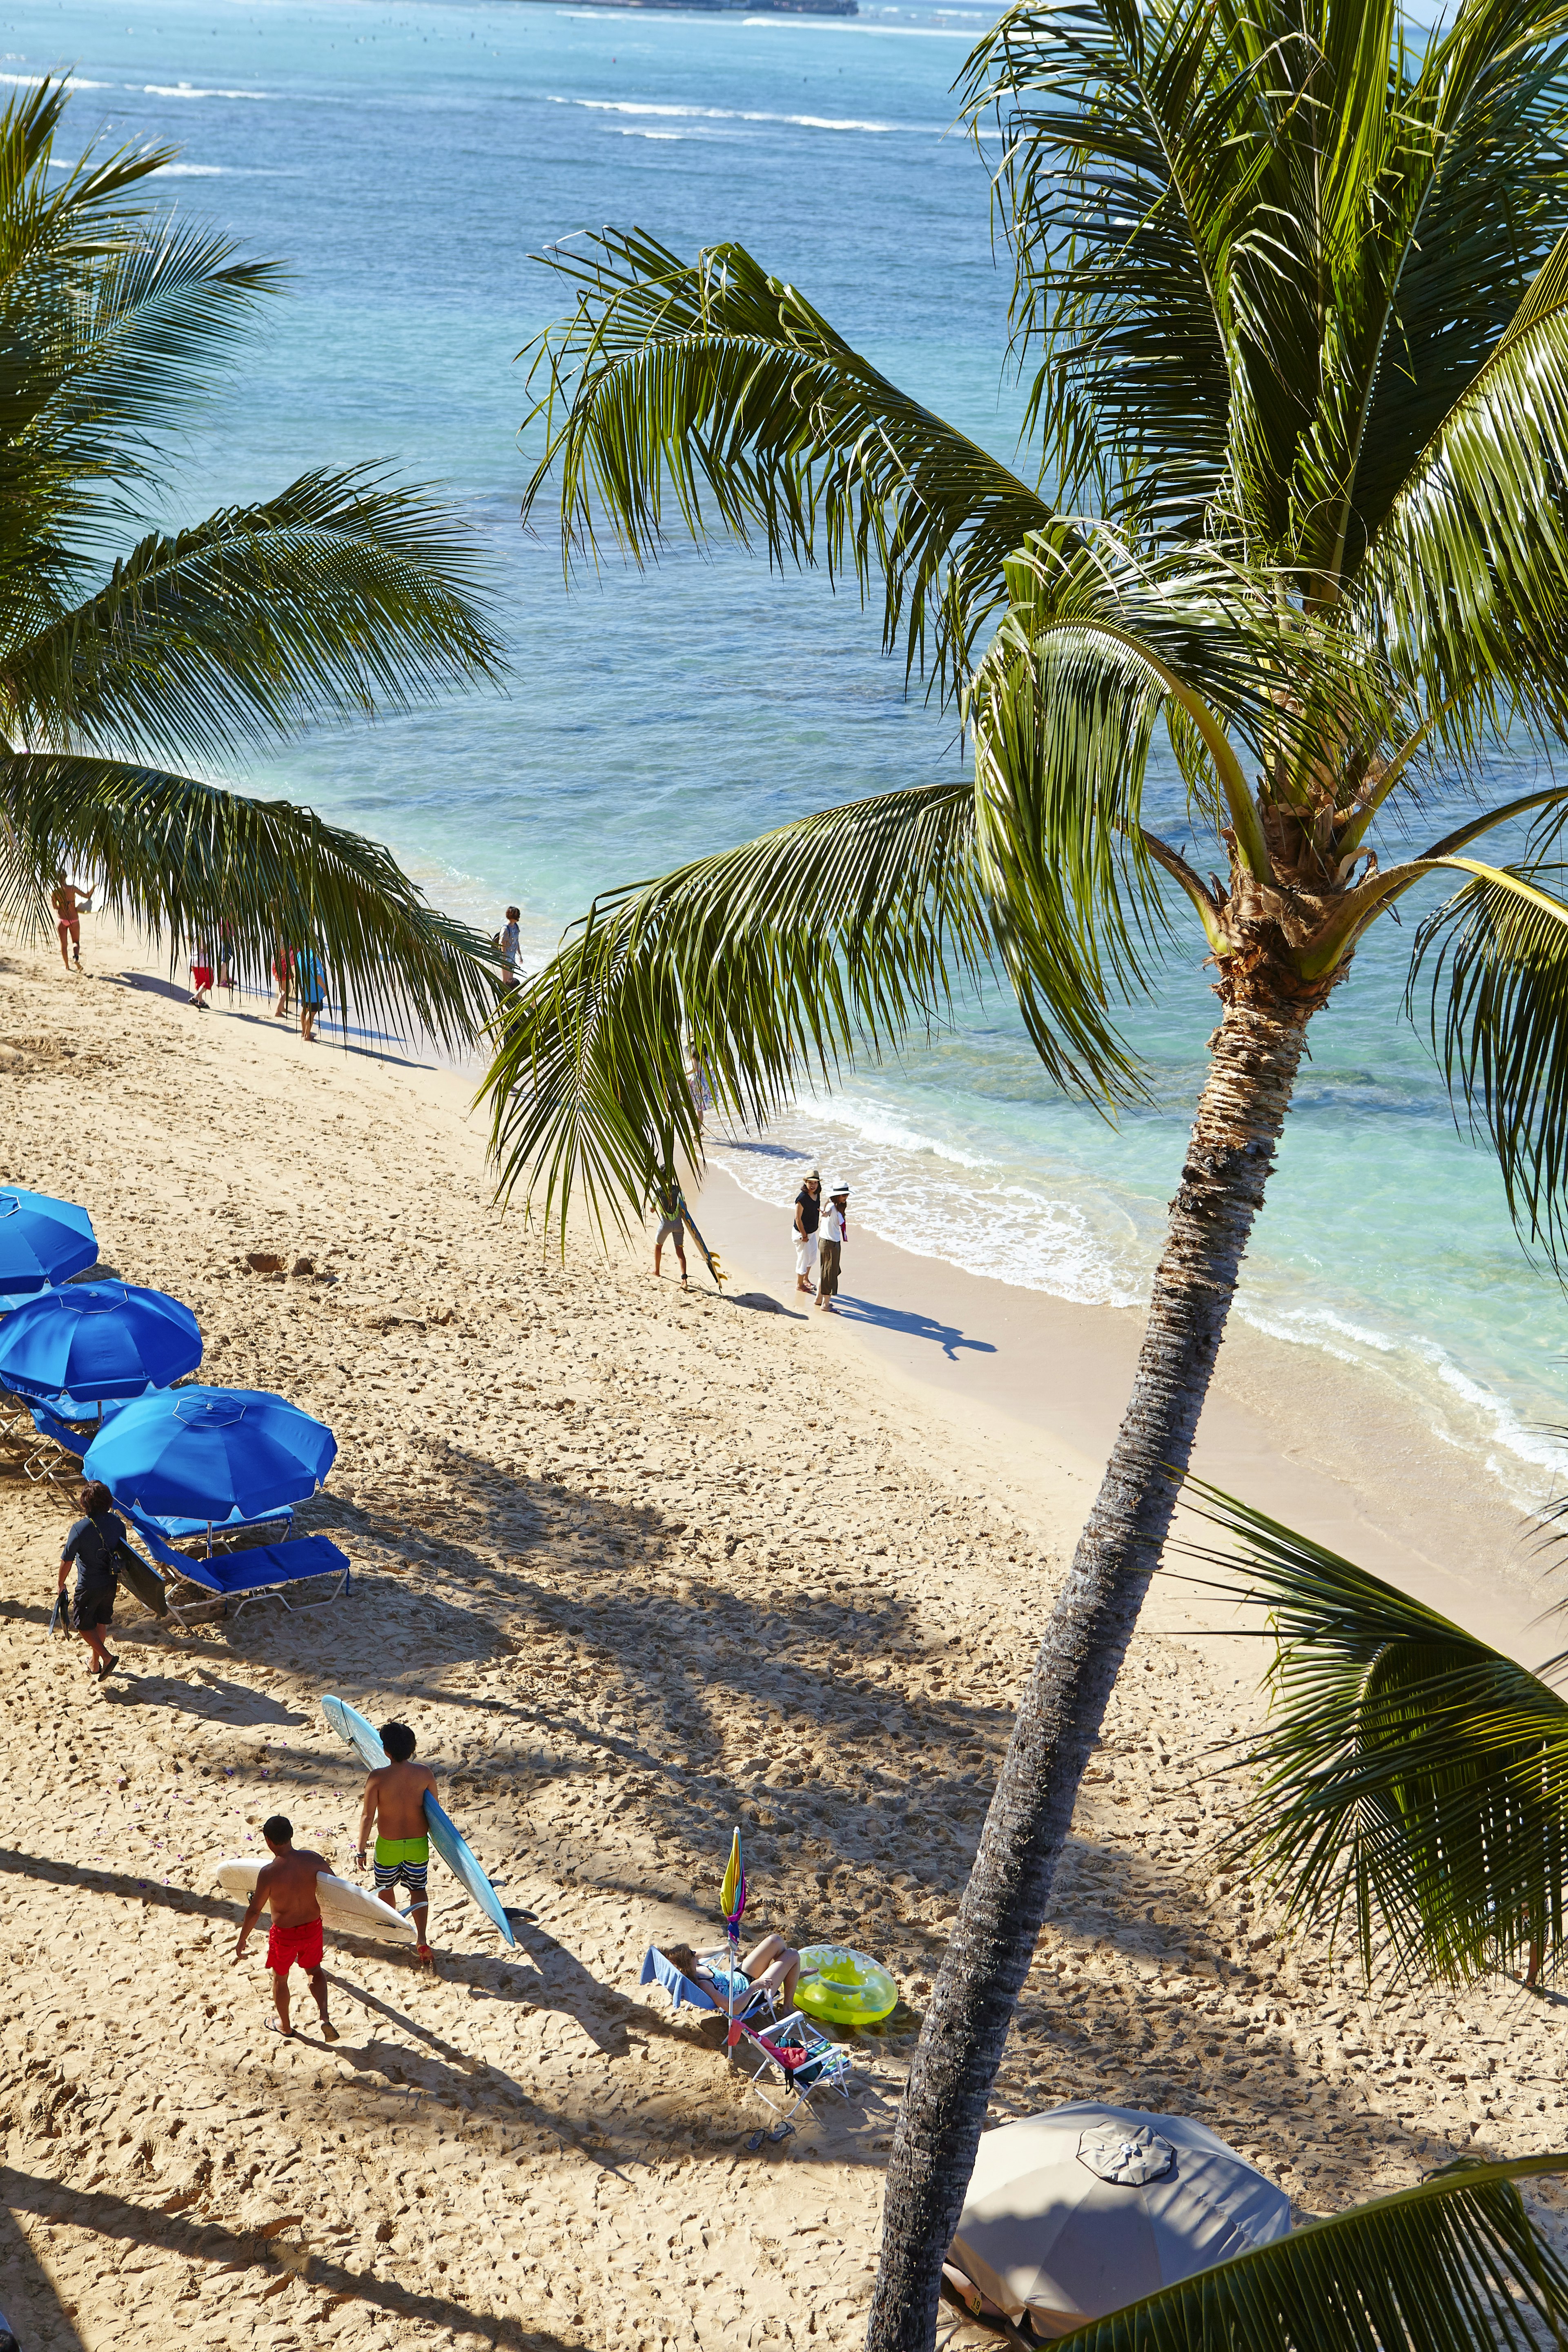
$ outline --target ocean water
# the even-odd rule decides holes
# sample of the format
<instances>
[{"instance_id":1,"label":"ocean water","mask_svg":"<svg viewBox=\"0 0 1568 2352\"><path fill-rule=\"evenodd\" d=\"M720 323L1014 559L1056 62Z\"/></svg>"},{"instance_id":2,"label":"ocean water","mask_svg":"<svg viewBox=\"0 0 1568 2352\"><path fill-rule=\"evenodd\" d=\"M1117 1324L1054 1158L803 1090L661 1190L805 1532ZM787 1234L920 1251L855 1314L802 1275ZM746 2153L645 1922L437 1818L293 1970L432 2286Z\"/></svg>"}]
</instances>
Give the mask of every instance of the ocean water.
<instances>
[{"instance_id":1,"label":"ocean water","mask_svg":"<svg viewBox=\"0 0 1568 2352\"><path fill-rule=\"evenodd\" d=\"M387 840L436 900L491 928L516 898L538 956L597 888L644 877L825 804L955 770L954 729L880 656L876 617L816 577L772 577L761 558L679 548L647 577L611 562L567 593L549 527L525 536L517 511L529 465L516 436L529 400L517 353L563 302L537 252L605 221L639 226L682 250L732 236L795 282L878 363L978 439L1010 454L1019 401L1004 371L1007 278L991 243L985 161L952 126L952 82L988 10L863 4L857 20L607 13L534 0L495 5L64 0L0 16L0 69L16 88L47 68L72 70L76 139L179 141L168 196L293 268L292 282L229 388L193 432L162 520L278 487L310 465L383 457L412 478L447 481L489 550L516 670L508 694L468 698L368 730L316 732L241 777ZM1241 1312L1273 1333L1375 1368L1523 1502L1544 1493L1557 1455L1549 1425L1564 1421L1563 1297L1515 1241L1489 1155L1458 1131L1427 1051L1402 1015L1410 923L1381 926L1312 1035L1312 1049L1245 1281ZM954 1028L795 1107L764 1138L739 1138L723 1157L752 1191L785 1202L806 1156L853 1183L858 1217L908 1245L1070 1298L1132 1303L1146 1292L1215 1012L1195 949L1184 940L1131 1028L1152 1067L1154 1106L1110 1124L1047 1085L1003 991L960 1008ZM1165 775L1152 795L1180 834L1180 797Z\"/></svg>"}]
</instances>

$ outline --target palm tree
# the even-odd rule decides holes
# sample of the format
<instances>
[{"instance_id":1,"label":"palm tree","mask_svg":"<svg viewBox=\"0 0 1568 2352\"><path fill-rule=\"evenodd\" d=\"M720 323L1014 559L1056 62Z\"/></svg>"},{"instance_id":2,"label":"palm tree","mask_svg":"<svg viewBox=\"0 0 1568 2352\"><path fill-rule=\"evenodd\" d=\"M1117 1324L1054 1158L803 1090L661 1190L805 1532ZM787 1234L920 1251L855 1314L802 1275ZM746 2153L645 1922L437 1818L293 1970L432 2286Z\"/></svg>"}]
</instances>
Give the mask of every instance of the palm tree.
<instances>
[{"instance_id":1,"label":"palm tree","mask_svg":"<svg viewBox=\"0 0 1568 2352\"><path fill-rule=\"evenodd\" d=\"M1336 1929L1351 1922L1365 1972L1466 1982L1498 1969L1521 1972L1529 1987L1559 1967L1568 1945L1568 1702L1549 1683L1426 1606L1289 1528L1196 1481L1187 1482L1207 1517L1235 1542L1246 1568L1238 1586L1235 1553L1198 1553L1219 1570L1222 1590L1268 1610L1277 1647L1268 1677L1272 1701L1268 1725L1243 1761L1256 1776L1256 1793L1234 1835L1234 1853L1269 1884L1291 1923ZM1542 1676L1568 1664L1562 1655L1545 1661Z\"/></svg>"},{"instance_id":2,"label":"palm tree","mask_svg":"<svg viewBox=\"0 0 1568 2352\"><path fill-rule=\"evenodd\" d=\"M303 719L393 710L500 669L500 647L482 609L479 569L459 529L433 499L366 468L307 473L273 498L125 542L164 477L170 437L219 379L257 308L280 283L275 266L239 259L230 241L171 218L149 184L174 150L123 150L64 164L52 153L67 88L47 82L16 97L0 116L0 915L36 923L56 876L81 866L101 876L100 904L180 951L221 940L238 966L264 974L276 944L318 940L344 1003L371 1017L408 1015L442 1038L471 1036L495 1002L479 940L429 908L384 849L285 803L251 800L160 763L218 761L284 734Z\"/></svg>"},{"instance_id":3,"label":"palm tree","mask_svg":"<svg viewBox=\"0 0 1568 2352\"><path fill-rule=\"evenodd\" d=\"M500 1171L563 1222L575 1192L603 1219L647 1199L670 1150L701 1151L682 1071L685 1034L722 1110L763 1121L795 1089L943 1016L951 990L1000 960L1049 1076L1108 1106L1141 1089L1116 1007L1156 984L1161 941L1184 936L1214 969L1221 1011L1154 1286L1131 1399L1025 1696L900 2112L868 2342L876 2352L924 2352L935 2324L941 2268L1086 1760L1161 1549L1309 1031L1372 924L1433 876L1451 888L1416 938L1435 1044L1457 1097L1489 1136L1522 1231L1556 1247L1568 1136L1568 914L1552 862L1568 797L1555 785L1480 812L1413 856L1379 855L1434 776L1472 778L1489 743L1560 739L1568 715L1568 8L1531 0L1463 0L1447 28L1415 41L1390 0L1022 0L968 61L966 106L998 118L1032 464L1015 473L888 382L794 288L732 243L685 260L638 232L608 230L552 257L575 304L534 352L545 444L527 506L557 478L567 570L607 538L645 563L675 534L721 533L879 589L886 643L963 715L973 776L856 802L597 901L542 974L511 1001L489 1081ZM1161 720L1189 786L1193 856L1142 824L1142 780ZM1463 853L1491 827L1532 815L1524 854L1488 865Z\"/></svg>"}]
</instances>

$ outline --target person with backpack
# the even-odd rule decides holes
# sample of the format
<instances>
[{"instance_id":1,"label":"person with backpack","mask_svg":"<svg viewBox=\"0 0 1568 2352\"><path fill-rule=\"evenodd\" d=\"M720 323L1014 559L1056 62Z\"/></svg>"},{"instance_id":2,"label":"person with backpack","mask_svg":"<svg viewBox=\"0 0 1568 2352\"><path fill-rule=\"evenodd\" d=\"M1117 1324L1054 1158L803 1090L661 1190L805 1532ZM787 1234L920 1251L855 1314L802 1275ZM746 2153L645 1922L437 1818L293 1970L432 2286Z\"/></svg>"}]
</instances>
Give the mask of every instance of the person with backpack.
<instances>
[{"instance_id":1,"label":"person with backpack","mask_svg":"<svg viewBox=\"0 0 1568 2352\"><path fill-rule=\"evenodd\" d=\"M79 1495L83 1513L67 1532L59 1564L58 1591L63 1595L68 1574L74 1563L77 1580L68 1610L71 1629L88 1643L91 1655L89 1672L99 1679L116 1669L120 1659L109 1652L104 1635L111 1622L117 1594L120 1551L128 1542L124 1521L112 1510L110 1490L100 1481L84 1483Z\"/></svg>"}]
</instances>

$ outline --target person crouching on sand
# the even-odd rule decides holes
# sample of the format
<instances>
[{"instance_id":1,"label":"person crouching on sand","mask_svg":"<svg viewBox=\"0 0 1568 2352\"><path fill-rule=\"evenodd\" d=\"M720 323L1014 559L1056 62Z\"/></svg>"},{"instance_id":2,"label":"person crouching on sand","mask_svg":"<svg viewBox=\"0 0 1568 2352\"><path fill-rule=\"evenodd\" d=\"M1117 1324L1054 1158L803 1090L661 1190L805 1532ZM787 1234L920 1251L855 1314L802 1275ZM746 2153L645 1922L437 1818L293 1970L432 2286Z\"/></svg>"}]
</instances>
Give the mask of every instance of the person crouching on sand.
<instances>
[{"instance_id":1,"label":"person crouching on sand","mask_svg":"<svg viewBox=\"0 0 1568 2352\"><path fill-rule=\"evenodd\" d=\"M416 1742L412 1729L395 1721L381 1727L379 1737L392 1762L370 1774L366 1781L358 1839L357 1865L363 1869L372 1829L375 1828L374 1880L376 1893L392 1909L396 1907L395 1890L400 1881L409 1891L419 1959L433 1966L433 1956L427 1938L427 1884L428 1838L424 1808L425 1795L437 1796L436 1779L427 1767L413 1761Z\"/></svg>"},{"instance_id":2,"label":"person crouching on sand","mask_svg":"<svg viewBox=\"0 0 1568 2352\"><path fill-rule=\"evenodd\" d=\"M322 2037L330 2042L340 2038L328 2015L328 1988L323 1968L323 1934L316 1885L318 1874L331 1871L331 1863L319 1852L294 1849L292 1826L287 1818L277 1814L263 1822L263 1835L275 1859L261 1869L239 1933L234 1961L243 1958L247 1941L265 1906L272 1913L266 1963L271 1974L277 2018L267 2024L286 2038L291 2035L288 1976L296 1961L306 1972L320 2014Z\"/></svg>"}]
</instances>

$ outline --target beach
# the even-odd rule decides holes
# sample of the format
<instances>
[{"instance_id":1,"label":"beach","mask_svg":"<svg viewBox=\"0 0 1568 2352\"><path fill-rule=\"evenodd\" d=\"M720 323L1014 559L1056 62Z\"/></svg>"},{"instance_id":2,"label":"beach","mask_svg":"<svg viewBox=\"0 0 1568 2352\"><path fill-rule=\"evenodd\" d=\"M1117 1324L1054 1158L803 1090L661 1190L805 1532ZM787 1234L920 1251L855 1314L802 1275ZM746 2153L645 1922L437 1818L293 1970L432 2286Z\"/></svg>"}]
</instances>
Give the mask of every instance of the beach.
<instances>
[{"instance_id":1,"label":"beach","mask_svg":"<svg viewBox=\"0 0 1568 2352\"><path fill-rule=\"evenodd\" d=\"M866 1240L850 1222L844 1317L800 1316L779 1221L715 1173L700 1212L735 1282L653 1283L648 1242L568 1250L494 1208L468 1074L301 1042L258 1000L202 1014L89 919L81 978L20 947L0 962L1 1177L84 1202L108 1269L184 1297L203 1325L205 1379L277 1389L331 1423L341 1448L328 1486L299 1516L349 1552L353 1587L330 1608L260 1606L178 1633L121 1603L118 1675L100 1688L47 1624L72 1489L6 1475L1 1638L10 1704L0 1876L5 2147L0 2302L27 2350L163 2347L176 2329L211 2347L525 2345L555 2351L859 2343L876 2255L880 2184L902 2078L1034 1646L1086 1504L1137 1319L1105 1308L1042 1326L1047 1303ZM1153 1595L1106 1723L994 2096L995 2120L1082 2096L1198 2116L1289 2189L1300 2219L1413 2179L1454 2152L1522 2154L1563 2140L1557 2002L1497 1987L1368 2000L1351 1956L1282 1938L1263 1891L1215 1855L1246 1791L1226 1751L1258 1719L1262 1645L1233 1638L1226 1604L1173 1579ZM232 1966L239 1908L215 1883L220 1859L254 1854L272 1810L351 1875L361 1776L319 1710L324 1691L413 1726L451 1812L515 1915L515 1948L433 1867L435 1979L397 1949L328 1935L334 2046L321 2042L301 1985L293 2042L268 2036L261 1939ZM1441 1584L1470 1617L1533 1658L1557 1646L1512 1516L1487 1494L1443 1534L1466 1479L1411 1425L1389 1492L1372 1486L1377 1400L1331 1365L1249 1412L1250 1337L1226 1362L1203 1461L1252 1500L1367 1537L1366 1565ZM709 2032L638 1978L650 1943L719 1941L718 1887L735 1825L751 1877L745 1932L853 1943L893 1970L903 1998L885 2030L856 2037L852 2084L777 2146L747 2144L772 2119Z\"/></svg>"}]
</instances>

